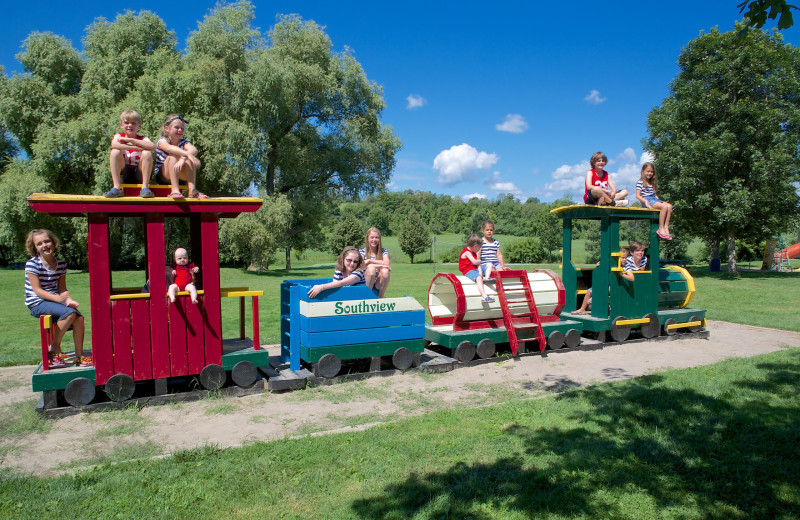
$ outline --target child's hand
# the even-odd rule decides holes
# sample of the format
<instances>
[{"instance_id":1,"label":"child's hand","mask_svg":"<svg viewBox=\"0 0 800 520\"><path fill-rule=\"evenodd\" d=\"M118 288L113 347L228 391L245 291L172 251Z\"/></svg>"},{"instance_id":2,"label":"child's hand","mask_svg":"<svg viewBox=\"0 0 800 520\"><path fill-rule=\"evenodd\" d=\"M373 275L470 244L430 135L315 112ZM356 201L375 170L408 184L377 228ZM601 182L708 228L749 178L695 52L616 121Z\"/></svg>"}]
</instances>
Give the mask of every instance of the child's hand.
<instances>
[{"instance_id":1,"label":"child's hand","mask_svg":"<svg viewBox=\"0 0 800 520\"><path fill-rule=\"evenodd\" d=\"M68 298L66 302L65 301L66 306L76 309L79 307L79 303L74 300L73 300L70 298Z\"/></svg>"},{"instance_id":2,"label":"child's hand","mask_svg":"<svg viewBox=\"0 0 800 520\"><path fill-rule=\"evenodd\" d=\"M312 298L319 294L323 289L323 285L315 285L307 292L308 296L312 297Z\"/></svg>"},{"instance_id":3,"label":"child's hand","mask_svg":"<svg viewBox=\"0 0 800 520\"><path fill-rule=\"evenodd\" d=\"M197 273L199 272L200 268L197 266L195 266L195 267L191 269L191 272L196 274Z\"/></svg>"},{"instance_id":4,"label":"child's hand","mask_svg":"<svg viewBox=\"0 0 800 520\"><path fill-rule=\"evenodd\" d=\"M171 275L173 278L176 277L177 273L176 270L172 270L171 273Z\"/></svg>"}]
</instances>

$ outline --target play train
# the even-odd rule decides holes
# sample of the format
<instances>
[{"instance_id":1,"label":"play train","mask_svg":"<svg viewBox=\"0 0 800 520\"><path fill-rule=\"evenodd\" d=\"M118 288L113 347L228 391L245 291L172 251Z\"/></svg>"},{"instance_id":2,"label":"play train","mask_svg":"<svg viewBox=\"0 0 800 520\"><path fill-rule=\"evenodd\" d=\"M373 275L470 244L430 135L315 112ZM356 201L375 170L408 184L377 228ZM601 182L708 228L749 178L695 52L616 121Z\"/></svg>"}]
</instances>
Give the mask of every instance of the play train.
<instances>
[{"instance_id":1,"label":"play train","mask_svg":"<svg viewBox=\"0 0 800 520\"><path fill-rule=\"evenodd\" d=\"M171 381L195 378L203 388L214 390L229 382L247 388L260 377L272 378L279 370L295 373L310 369L316 377L333 378L341 372L343 360L369 360L369 372L389 365L401 371L419 365L425 352L449 355L458 363L495 356L499 346L513 356L529 351L527 343L534 343L539 351L577 346L588 337L601 343L625 341L633 328L644 339L705 328L705 310L687 307L694 293L693 277L685 270L675 266L636 272L633 283L621 279L619 260L619 222L628 219L646 220L650 225L649 265L658 266L657 210L572 206L553 210L563 221L564 252L561 278L550 270L496 272L496 279L486 290L497 299L491 304L482 302L475 283L465 277L449 273L437 273L429 284L427 310L412 297L378 299L367 287L342 287L325 291L311 299L307 293L313 285L330 280L288 279L281 284L280 355L272 357L259 345L258 300L263 291L221 287L218 251L218 220L257 210L263 201L245 196L176 201L165 197L170 187L151 186L157 196L151 199L139 199L136 186L123 186L126 196L115 200L94 196L32 194L27 201L34 210L56 216L85 216L89 223L88 246L93 367L49 368L46 354L53 325L46 316L41 319L42 361L32 376L33 391L42 392L41 408L85 405L104 397L116 402L131 399L137 387L146 386L155 396L169 393ZM142 218L145 234L149 293L137 288L111 286L109 218ZM201 267L202 282L199 305L191 305L185 292L173 304L165 297L167 286L163 274L165 255L165 219L189 218L191 259ZM595 268L578 268L571 258L572 222L577 219L596 219L601 221L601 259ZM240 337L222 340L221 298L240 298ZM579 298L590 287L597 288L590 316L574 314ZM245 297L252 298L252 341L245 338Z\"/></svg>"}]
</instances>

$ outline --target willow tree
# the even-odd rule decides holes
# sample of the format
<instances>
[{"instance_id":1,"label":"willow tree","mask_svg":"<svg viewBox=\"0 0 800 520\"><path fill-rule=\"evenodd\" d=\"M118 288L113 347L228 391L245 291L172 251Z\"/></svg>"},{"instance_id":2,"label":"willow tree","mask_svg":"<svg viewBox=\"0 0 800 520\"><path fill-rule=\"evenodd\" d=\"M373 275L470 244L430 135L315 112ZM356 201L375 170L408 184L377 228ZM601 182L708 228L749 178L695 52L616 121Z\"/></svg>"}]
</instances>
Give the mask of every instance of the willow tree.
<instances>
[{"instance_id":1,"label":"willow tree","mask_svg":"<svg viewBox=\"0 0 800 520\"><path fill-rule=\"evenodd\" d=\"M798 218L799 199L795 183L800 179L800 50L783 43L781 35L755 30L740 32L741 25L736 30L725 33L714 30L689 42L678 58L680 72L671 83L669 96L650 113L647 121L649 136L643 142L645 148L654 154L659 180L659 193L674 203L683 229L710 242L718 251L720 240L727 241L729 272L736 272L736 238L765 238L776 234Z\"/></svg>"}]
</instances>

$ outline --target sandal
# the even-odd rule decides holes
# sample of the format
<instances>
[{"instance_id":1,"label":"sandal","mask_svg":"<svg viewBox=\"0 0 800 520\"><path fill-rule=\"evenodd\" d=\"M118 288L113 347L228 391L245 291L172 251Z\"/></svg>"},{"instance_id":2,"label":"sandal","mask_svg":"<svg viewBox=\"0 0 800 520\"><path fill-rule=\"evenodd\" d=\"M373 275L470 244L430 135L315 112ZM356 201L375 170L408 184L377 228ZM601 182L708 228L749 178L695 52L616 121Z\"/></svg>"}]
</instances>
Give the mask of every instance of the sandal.
<instances>
[{"instance_id":1,"label":"sandal","mask_svg":"<svg viewBox=\"0 0 800 520\"><path fill-rule=\"evenodd\" d=\"M657 232L657 236L662 239L666 240L670 240L672 238L667 235L660 232Z\"/></svg>"},{"instance_id":2,"label":"sandal","mask_svg":"<svg viewBox=\"0 0 800 520\"><path fill-rule=\"evenodd\" d=\"M482 302L485 303L491 303L495 301L495 299L489 296L486 296L488 297L482 299Z\"/></svg>"},{"instance_id":3,"label":"sandal","mask_svg":"<svg viewBox=\"0 0 800 520\"><path fill-rule=\"evenodd\" d=\"M64 354L53 354L52 352L48 354L48 363L49 367L54 368L61 368L66 366Z\"/></svg>"},{"instance_id":4,"label":"sandal","mask_svg":"<svg viewBox=\"0 0 800 520\"><path fill-rule=\"evenodd\" d=\"M190 194L189 193L189 198L191 198L201 200L208 199L209 197L205 194L196 190L195 191Z\"/></svg>"},{"instance_id":5,"label":"sandal","mask_svg":"<svg viewBox=\"0 0 800 520\"><path fill-rule=\"evenodd\" d=\"M75 366L82 367L91 367L92 365L92 358L87 356L83 356L79 358L76 358L75 362Z\"/></svg>"},{"instance_id":6,"label":"sandal","mask_svg":"<svg viewBox=\"0 0 800 520\"><path fill-rule=\"evenodd\" d=\"M173 192L168 195L168 198L175 199L183 199L184 197L182 193L178 192L178 193Z\"/></svg>"}]
</instances>

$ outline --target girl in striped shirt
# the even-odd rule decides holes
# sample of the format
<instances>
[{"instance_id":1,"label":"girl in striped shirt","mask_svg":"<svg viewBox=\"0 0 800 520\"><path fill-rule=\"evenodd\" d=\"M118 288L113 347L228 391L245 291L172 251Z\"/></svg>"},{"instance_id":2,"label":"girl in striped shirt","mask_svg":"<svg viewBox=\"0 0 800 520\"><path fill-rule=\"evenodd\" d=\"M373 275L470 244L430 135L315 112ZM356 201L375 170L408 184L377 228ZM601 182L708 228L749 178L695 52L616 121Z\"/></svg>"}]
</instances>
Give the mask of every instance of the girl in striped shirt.
<instances>
[{"instance_id":1,"label":"girl in striped shirt","mask_svg":"<svg viewBox=\"0 0 800 520\"><path fill-rule=\"evenodd\" d=\"M657 180L653 164L649 162L645 162L641 169L641 177L636 186L636 198L641 202L643 206L649 209L656 209L660 210L659 221L659 228L656 234L661 238L667 240L673 240L669 230L669 224L672 211L672 204L659 199L656 195Z\"/></svg>"},{"instance_id":2,"label":"girl in striped shirt","mask_svg":"<svg viewBox=\"0 0 800 520\"><path fill-rule=\"evenodd\" d=\"M65 367L64 357L61 351L61 341L65 333L72 327L75 350L75 366L92 366L91 358L83 356L83 345L85 328L84 318L77 309L80 304L71 298L66 288L67 261L55 258L55 253L60 247L59 241L51 231L42 229L34 229L28 235L26 241L26 249L32 257L25 265L25 302L32 316L52 315L57 321L52 343L48 350L48 364L53 367Z\"/></svg>"},{"instance_id":3,"label":"girl in striped shirt","mask_svg":"<svg viewBox=\"0 0 800 520\"><path fill-rule=\"evenodd\" d=\"M338 257L336 267L332 281L327 283L314 285L308 292L308 296L315 297L324 290L347 286L365 285L364 263L364 259L356 248L352 246L346 246Z\"/></svg>"}]
</instances>

